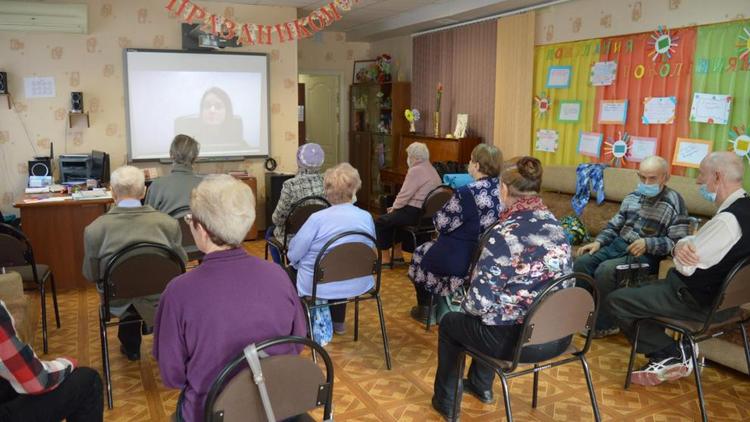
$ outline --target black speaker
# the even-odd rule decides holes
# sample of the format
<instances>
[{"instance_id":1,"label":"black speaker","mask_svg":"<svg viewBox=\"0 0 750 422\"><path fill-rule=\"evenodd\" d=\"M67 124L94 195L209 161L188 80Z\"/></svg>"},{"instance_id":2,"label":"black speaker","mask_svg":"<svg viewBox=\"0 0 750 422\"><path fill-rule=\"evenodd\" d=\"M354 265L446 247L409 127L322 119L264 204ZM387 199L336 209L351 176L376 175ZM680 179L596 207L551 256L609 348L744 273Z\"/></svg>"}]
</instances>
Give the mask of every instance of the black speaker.
<instances>
[{"instance_id":1,"label":"black speaker","mask_svg":"<svg viewBox=\"0 0 750 422\"><path fill-rule=\"evenodd\" d=\"M269 227L273 223L271 218L279 200L281 191L284 181L294 177L294 174L283 174L268 172L265 176L266 204L266 227Z\"/></svg>"},{"instance_id":2,"label":"black speaker","mask_svg":"<svg viewBox=\"0 0 750 422\"><path fill-rule=\"evenodd\" d=\"M7 94L8 92L7 77L7 73L5 72L0 72L0 94Z\"/></svg>"},{"instance_id":3,"label":"black speaker","mask_svg":"<svg viewBox=\"0 0 750 422\"><path fill-rule=\"evenodd\" d=\"M52 176L52 171L51 162L50 158L46 157L40 157L33 160L28 161L28 170L29 176Z\"/></svg>"},{"instance_id":4,"label":"black speaker","mask_svg":"<svg viewBox=\"0 0 750 422\"><path fill-rule=\"evenodd\" d=\"M83 93L81 92L71 92L71 111L74 112L83 112L84 105L83 102Z\"/></svg>"}]
</instances>

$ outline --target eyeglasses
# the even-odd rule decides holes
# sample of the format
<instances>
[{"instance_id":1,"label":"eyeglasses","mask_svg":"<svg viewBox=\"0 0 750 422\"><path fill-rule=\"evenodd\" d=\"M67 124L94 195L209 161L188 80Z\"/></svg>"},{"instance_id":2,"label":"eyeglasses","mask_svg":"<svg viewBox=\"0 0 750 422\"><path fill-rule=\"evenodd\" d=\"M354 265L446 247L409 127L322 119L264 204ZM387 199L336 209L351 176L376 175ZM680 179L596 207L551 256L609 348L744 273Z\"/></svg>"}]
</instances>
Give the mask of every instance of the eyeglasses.
<instances>
[{"instance_id":1,"label":"eyeglasses","mask_svg":"<svg viewBox=\"0 0 750 422\"><path fill-rule=\"evenodd\" d=\"M189 213L183 217L183 219L188 225L192 225L193 219L193 215Z\"/></svg>"}]
</instances>

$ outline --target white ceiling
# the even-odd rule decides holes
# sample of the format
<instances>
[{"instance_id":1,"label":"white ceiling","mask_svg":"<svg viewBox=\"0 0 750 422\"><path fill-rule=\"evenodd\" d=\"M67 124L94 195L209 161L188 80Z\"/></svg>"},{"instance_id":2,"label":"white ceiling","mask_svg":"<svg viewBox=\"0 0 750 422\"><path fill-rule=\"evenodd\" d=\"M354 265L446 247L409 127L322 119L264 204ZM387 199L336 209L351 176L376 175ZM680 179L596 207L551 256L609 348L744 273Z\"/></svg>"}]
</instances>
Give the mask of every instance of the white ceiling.
<instances>
[{"instance_id":1,"label":"white ceiling","mask_svg":"<svg viewBox=\"0 0 750 422\"><path fill-rule=\"evenodd\" d=\"M352 0L354 4L351 10L345 13L343 19L333 24L329 30L346 32L348 41L370 41L408 34L493 15L510 12L525 8L562 2L567 0L357 0ZM304 16L332 0L227 0L233 3L256 5L298 7L298 16Z\"/></svg>"}]
</instances>

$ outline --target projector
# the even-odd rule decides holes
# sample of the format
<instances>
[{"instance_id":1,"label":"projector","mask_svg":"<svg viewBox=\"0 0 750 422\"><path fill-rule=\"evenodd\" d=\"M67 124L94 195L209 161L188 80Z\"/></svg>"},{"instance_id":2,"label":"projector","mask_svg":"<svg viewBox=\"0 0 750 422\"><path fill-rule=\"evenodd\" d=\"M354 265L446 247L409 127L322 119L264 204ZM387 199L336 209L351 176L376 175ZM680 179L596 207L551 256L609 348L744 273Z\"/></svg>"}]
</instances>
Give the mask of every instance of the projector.
<instances>
[{"instance_id":1,"label":"projector","mask_svg":"<svg viewBox=\"0 0 750 422\"><path fill-rule=\"evenodd\" d=\"M215 49L222 49L228 47L238 47L237 37L227 40L214 34L204 32L200 30L200 24L190 24L182 23L182 48L186 50Z\"/></svg>"}]
</instances>

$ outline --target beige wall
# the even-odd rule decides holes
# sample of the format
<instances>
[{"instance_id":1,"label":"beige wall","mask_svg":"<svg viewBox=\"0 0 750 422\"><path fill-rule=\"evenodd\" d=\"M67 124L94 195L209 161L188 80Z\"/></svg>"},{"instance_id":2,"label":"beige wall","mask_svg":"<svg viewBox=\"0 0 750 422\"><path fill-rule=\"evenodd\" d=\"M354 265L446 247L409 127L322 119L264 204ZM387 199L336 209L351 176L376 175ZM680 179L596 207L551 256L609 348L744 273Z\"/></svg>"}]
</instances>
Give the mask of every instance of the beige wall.
<instances>
[{"instance_id":1,"label":"beige wall","mask_svg":"<svg viewBox=\"0 0 750 422\"><path fill-rule=\"evenodd\" d=\"M372 53L376 56L386 52L392 56L393 69L393 79L397 81L412 81L412 63L413 59L412 50L413 44L411 35L406 36L394 37L371 43L370 46Z\"/></svg>"},{"instance_id":2,"label":"beige wall","mask_svg":"<svg viewBox=\"0 0 750 422\"><path fill-rule=\"evenodd\" d=\"M35 153L31 145L40 153L48 152L49 141L54 142L56 154L65 153L90 152L93 148L111 153L113 169L125 163L127 147L123 90L122 51L124 47L181 49L180 25L177 19L169 17L161 0L87 0L89 17L89 33L85 35L52 33L0 32L0 69L8 72L10 88L16 105L13 111L0 107L0 206L4 212L12 212L11 202L22 192L26 182L27 162ZM292 171L296 169L295 152L297 144L296 104L297 100L297 44L288 42L271 46L242 48L238 50L268 53L270 57L271 155L279 162L281 170ZM205 5L210 12L232 16L241 21L271 23L289 21L296 18L296 10L292 8L255 6L210 2ZM235 163L217 164L199 164L197 170L202 173L222 172L234 169L247 169L250 174L258 177L260 202L264 201L262 158ZM23 77L50 76L56 80L56 97L47 99L25 99L23 91ZM71 91L83 91L85 109L91 114L91 128L77 126L68 130L67 113ZM163 174L169 167L159 166ZM263 211L258 221L263 222Z\"/></svg>"},{"instance_id":3,"label":"beige wall","mask_svg":"<svg viewBox=\"0 0 750 422\"><path fill-rule=\"evenodd\" d=\"M669 28L714 23L744 18L750 15L750 1L746 0L639 0L635 1L611 0L575 0L538 10L535 27L537 44L547 44L651 31L655 30L658 25L665 25Z\"/></svg>"}]
</instances>

